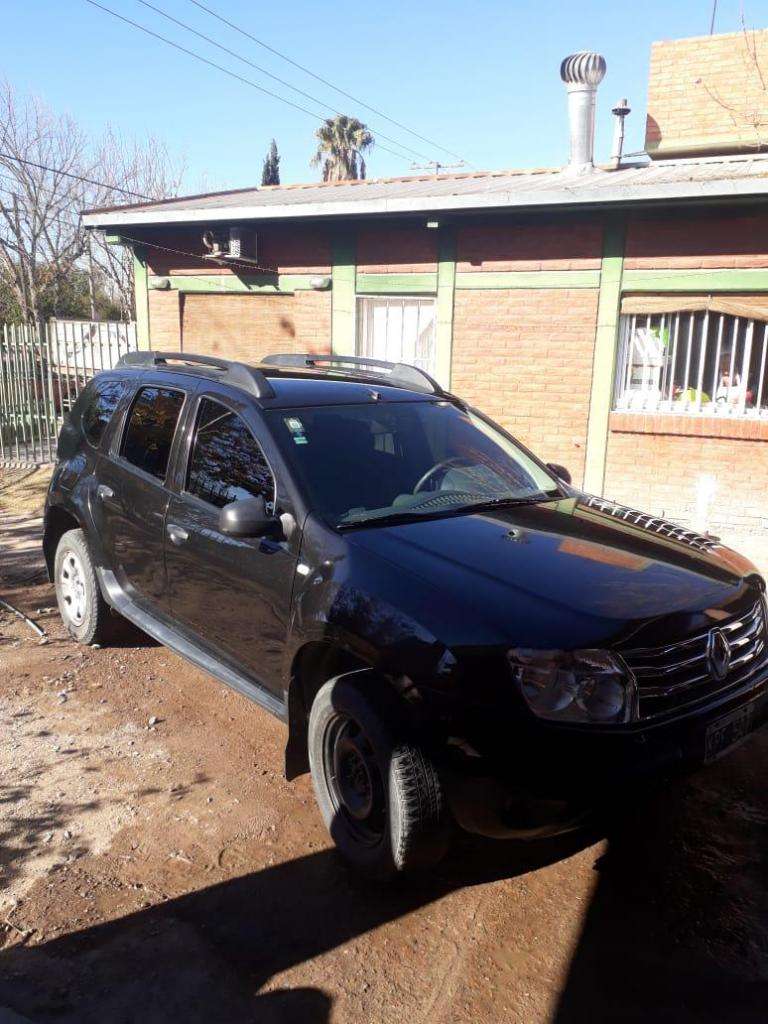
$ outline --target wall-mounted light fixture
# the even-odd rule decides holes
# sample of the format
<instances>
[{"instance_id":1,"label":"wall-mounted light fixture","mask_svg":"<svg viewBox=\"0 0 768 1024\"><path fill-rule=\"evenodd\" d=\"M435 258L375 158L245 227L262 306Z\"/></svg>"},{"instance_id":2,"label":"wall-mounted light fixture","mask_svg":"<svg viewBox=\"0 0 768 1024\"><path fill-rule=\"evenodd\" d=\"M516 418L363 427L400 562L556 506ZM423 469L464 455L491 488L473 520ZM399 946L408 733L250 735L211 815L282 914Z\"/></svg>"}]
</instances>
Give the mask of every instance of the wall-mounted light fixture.
<instances>
[{"instance_id":1,"label":"wall-mounted light fixture","mask_svg":"<svg viewBox=\"0 0 768 1024\"><path fill-rule=\"evenodd\" d=\"M427 220L426 223L426 229L438 229L440 226L440 222L437 220Z\"/></svg>"},{"instance_id":2,"label":"wall-mounted light fixture","mask_svg":"<svg viewBox=\"0 0 768 1024\"><path fill-rule=\"evenodd\" d=\"M154 290L159 290L166 291L171 289L171 282L169 278L165 277L161 277L156 279L150 283L150 288Z\"/></svg>"},{"instance_id":3,"label":"wall-mounted light fixture","mask_svg":"<svg viewBox=\"0 0 768 1024\"><path fill-rule=\"evenodd\" d=\"M310 280L310 286L312 290L320 291L328 289L331 285L331 278L327 276L313 276Z\"/></svg>"}]
</instances>

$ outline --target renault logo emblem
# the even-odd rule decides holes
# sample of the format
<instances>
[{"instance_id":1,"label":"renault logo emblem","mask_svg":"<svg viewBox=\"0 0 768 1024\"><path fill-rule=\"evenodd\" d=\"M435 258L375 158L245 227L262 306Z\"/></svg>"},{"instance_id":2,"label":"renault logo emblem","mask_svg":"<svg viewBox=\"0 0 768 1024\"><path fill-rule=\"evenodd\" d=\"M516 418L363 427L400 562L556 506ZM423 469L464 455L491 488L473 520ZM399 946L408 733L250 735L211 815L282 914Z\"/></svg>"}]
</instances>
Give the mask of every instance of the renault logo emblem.
<instances>
[{"instance_id":1,"label":"renault logo emblem","mask_svg":"<svg viewBox=\"0 0 768 1024\"><path fill-rule=\"evenodd\" d=\"M731 660L731 648L727 638L721 629L717 628L710 631L708 639L707 654L707 660L709 671L714 678L719 681L723 680L729 672Z\"/></svg>"}]
</instances>

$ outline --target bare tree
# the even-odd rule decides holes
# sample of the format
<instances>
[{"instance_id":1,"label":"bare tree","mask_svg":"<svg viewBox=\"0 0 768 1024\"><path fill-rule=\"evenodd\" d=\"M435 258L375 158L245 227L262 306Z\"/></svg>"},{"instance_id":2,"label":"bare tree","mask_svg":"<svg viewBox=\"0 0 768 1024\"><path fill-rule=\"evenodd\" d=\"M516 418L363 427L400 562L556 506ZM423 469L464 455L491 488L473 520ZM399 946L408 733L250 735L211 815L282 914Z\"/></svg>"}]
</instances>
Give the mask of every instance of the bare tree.
<instances>
[{"instance_id":1,"label":"bare tree","mask_svg":"<svg viewBox=\"0 0 768 1024\"><path fill-rule=\"evenodd\" d=\"M768 56L764 39L761 33L747 27L742 10L741 25L740 56L744 66L744 76L733 76L733 82L726 96L724 89L713 86L703 78L697 79L695 84L700 85L712 101L726 113L734 129L751 142L756 151L763 151L768 143Z\"/></svg>"},{"instance_id":2,"label":"bare tree","mask_svg":"<svg viewBox=\"0 0 768 1024\"><path fill-rule=\"evenodd\" d=\"M182 162L173 160L162 142L151 137L140 143L127 140L111 129L93 146L71 117L55 114L36 99L19 98L8 84L0 85L0 294L11 297L21 319L35 322L46 310L57 309L57 298L71 288L73 280L89 282L91 318L96 318L96 292L105 293L119 307L121 318L130 319L134 314L132 260L130 249L108 245L101 234L93 237L83 229L80 217L82 210L140 201L139 196L161 198L177 194L184 170Z\"/></svg>"},{"instance_id":3,"label":"bare tree","mask_svg":"<svg viewBox=\"0 0 768 1024\"><path fill-rule=\"evenodd\" d=\"M109 128L98 146L97 157L100 181L153 200L177 196L185 173L184 162L171 156L164 142L149 136L144 143L129 141ZM103 276L107 288L120 308L122 319L131 319L134 315L132 248L107 243L103 232L89 236L89 259ZM123 193L113 192L92 196L91 207L142 201L129 198Z\"/></svg>"},{"instance_id":4,"label":"bare tree","mask_svg":"<svg viewBox=\"0 0 768 1024\"><path fill-rule=\"evenodd\" d=\"M61 172L85 175L94 169L84 161L85 137L68 116L56 116L35 99L18 99L9 85L0 86L0 275L16 301L23 320L35 320L39 315L44 296L55 291L83 254L84 236L79 219L79 211L87 194L86 185Z\"/></svg>"}]
</instances>

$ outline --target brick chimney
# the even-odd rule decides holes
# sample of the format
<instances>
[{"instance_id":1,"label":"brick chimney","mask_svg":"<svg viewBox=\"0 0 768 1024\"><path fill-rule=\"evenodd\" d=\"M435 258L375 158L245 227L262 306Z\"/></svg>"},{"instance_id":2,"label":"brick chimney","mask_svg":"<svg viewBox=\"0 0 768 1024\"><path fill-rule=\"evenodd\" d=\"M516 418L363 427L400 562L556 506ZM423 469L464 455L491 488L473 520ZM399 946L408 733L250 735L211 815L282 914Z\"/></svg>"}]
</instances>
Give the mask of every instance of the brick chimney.
<instances>
[{"instance_id":1,"label":"brick chimney","mask_svg":"<svg viewBox=\"0 0 768 1024\"><path fill-rule=\"evenodd\" d=\"M746 152L768 151L768 30L748 31L652 43L651 52L645 146L651 158L713 155Z\"/></svg>"}]
</instances>

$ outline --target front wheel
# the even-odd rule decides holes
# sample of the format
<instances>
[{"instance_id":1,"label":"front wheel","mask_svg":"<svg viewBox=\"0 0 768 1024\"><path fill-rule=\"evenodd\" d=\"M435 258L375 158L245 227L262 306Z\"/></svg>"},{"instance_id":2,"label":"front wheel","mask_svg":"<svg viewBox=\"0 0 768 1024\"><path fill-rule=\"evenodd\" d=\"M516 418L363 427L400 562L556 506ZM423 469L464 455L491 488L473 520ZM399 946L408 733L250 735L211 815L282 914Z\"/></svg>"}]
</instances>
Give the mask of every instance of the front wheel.
<instances>
[{"instance_id":1,"label":"front wheel","mask_svg":"<svg viewBox=\"0 0 768 1024\"><path fill-rule=\"evenodd\" d=\"M311 709L309 725L309 757L316 798L328 830L343 856L356 868L371 877L384 878L434 864L443 856L447 846L446 810L440 780L434 765L421 747L403 738L385 695L378 689L381 685L369 672L356 672L330 680L319 690Z\"/></svg>"}]
</instances>

